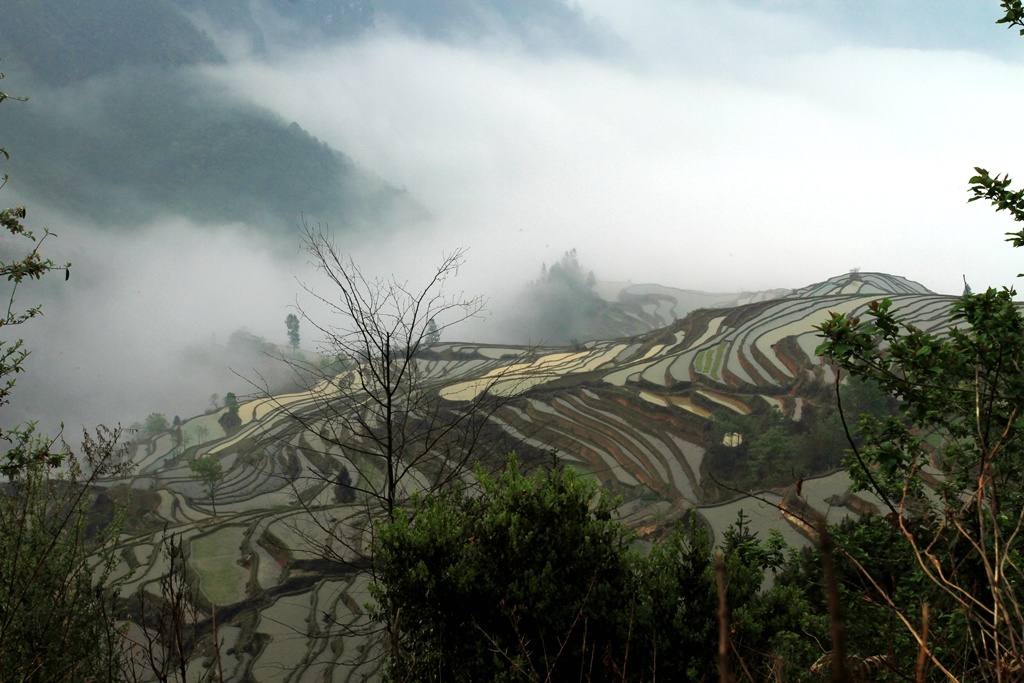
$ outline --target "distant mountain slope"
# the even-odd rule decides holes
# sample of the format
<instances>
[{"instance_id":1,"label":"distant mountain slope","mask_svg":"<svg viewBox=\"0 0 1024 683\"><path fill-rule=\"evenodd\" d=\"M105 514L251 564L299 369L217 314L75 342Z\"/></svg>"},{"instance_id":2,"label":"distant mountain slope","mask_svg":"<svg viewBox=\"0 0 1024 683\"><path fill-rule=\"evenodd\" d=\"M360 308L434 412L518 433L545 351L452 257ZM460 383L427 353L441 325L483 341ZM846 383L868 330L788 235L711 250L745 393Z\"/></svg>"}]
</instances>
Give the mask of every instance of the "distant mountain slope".
<instances>
[{"instance_id":1,"label":"distant mountain slope","mask_svg":"<svg viewBox=\"0 0 1024 683\"><path fill-rule=\"evenodd\" d=\"M56 0L14 0L3 7L0 36L9 88L31 97L28 103L8 103L1 111L13 188L37 201L107 226L145 223L163 215L180 214L199 222L246 222L256 227L281 231L293 228L302 212L341 228L397 211L406 218L421 212L406 194L354 165L352 160L260 107L230 100L185 66L223 62L223 55L180 7L169 0L64 2Z\"/></svg>"},{"instance_id":2,"label":"distant mountain slope","mask_svg":"<svg viewBox=\"0 0 1024 683\"><path fill-rule=\"evenodd\" d=\"M731 307L783 298L863 294L914 294L929 295L933 293L922 285L902 277L881 273L866 273L855 272L833 277L823 282L808 285L797 290L777 289L758 292L712 293L647 284L597 282L594 292L610 305L601 313L602 321L595 325L605 333L594 338L630 336L667 326L698 309Z\"/></svg>"},{"instance_id":3,"label":"distant mountain slope","mask_svg":"<svg viewBox=\"0 0 1024 683\"><path fill-rule=\"evenodd\" d=\"M201 223L242 221L271 231L293 229L301 213L341 230L367 225L378 231L426 215L408 194L305 132L255 104L236 102L189 67L226 61L207 29L249 37L258 54L269 45L307 48L353 38L380 24L439 40L470 41L494 34L515 36L528 49L581 49L594 43L579 9L554 0L426 2L350 0L146 0L7 0L0 11L0 53L11 93L31 96L30 103L6 105L0 112L13 189L37 201L106 225L141 223L166 214L181 214Z\"/></svg>"},{"instance_id":4,"label":"distant mountain slope","mask_svg":"<svg viewBox=\"0 0 1024 683\"><path fill-rule=\"evenodd\" d=\"M577 249L568 250L550 268L543 264L538 278L526 284L500 322L506 341L526 345L577 345L582 342L633 336L668 326L699 308L733 306L785 296L790 290L773 290L761 292L715 293L681 289L652 284L601 282L580 263Z\"/></svg>"},{"instance_id":5,"label":"distant mountain slope","mask_svg":"<svg viewBox=\"0 0 1024 683\"><path fill-rule=\"evenodd\" d=\"M536 52L572 52L603 53L617 46L614 39L588 22L578 5L560 0L356 0L267 0L261 3L217 0L170 0L192 15L201 14L219 29L245 33L258 54L271 46L286 47L301 43L327 44L360 36L372 30L396 30L430 40L464 44L494 38L516 42L525 49Z\"/></svg>"},{"instance_id":6,"label":"distant mountain slope","mask_svg":"<svg viewBox=\"0 0 1024 683\"><path fill-rule=\"evenodd\" d=\"M406 194L357 167L352 160L308 134L296 124L288 124L259 107L229 101L188 76L175 72L131 69L59 90L35 92L28 103L8 103L0 114L12 141L8 145L12 186L31 193L36 200L105 225L146 222L165 214L181 214L201 223L242 221L258 227L294 228L301 213L350 228L362 219L378 218L396 210L407 217L423 211Z\"/></svg>"},{"instance_id":7,"label":"distant mountain slope","mask_svg":"<svg viewBox=\"0 0 1024 683\"><path fill-rule=\"evenodd\" d=\"M779 289L760 292L714 293L681 289L652 284L642 284L598 282L595 287L596 294L611 305L603 312L605 333L597 338L608 338L634 335L668 326L697 309L730 307L758 301L768 300L788 295L790 290Z\"/></svg>"},{"instance_id":8,"label":"distant mountain slope","mask_svg":"<svg viewBox=\"0 0 1024 683\"><path fill-rule=\"evenodd\" d=\"M851 271L849 274L832 277L825 281L794 290L793 295L803 297L822 296L846 294L916 294L929 295L934 293L918 283L902 277L883 273Z\"/></svg>"},{"instance_id":9,"label":"distant mountain slope","mask_svg":"<svg viewBox=\"0 0 1024 683\"><path fill-rule=\"evenodd\" d=\"M0 17L0 57L11 63L5 69L13 75L25 66L38 83L51 86L66 86L122 68L155 67L175 67L223 61L223 57L210 39L170 0L148 0L142 3L131 0L5 0Z\"/></svg>"},{"instance_id":10,"label":"distant mountain slope","mask_svg":"<svg viewBox=\"0 0 1024 683\"><path fill-rule=\"evenodd\" d=\"M804 544L809 529L793 511L839 517L873 509L879 503L867 494L850 494L848 477L836 470L844 444L834 412L835 374L815 353L815 327L833 311L862 311L877 296L889 295L895 309L923 329L940 332L948 326L952 297L935 295L902 278L867 273L854 293L847 274L788 294L738 305L699 308L667 327L629 338L594 341L572 347L534 349L458 343L436 344L418 356L418 368L445 410L457 412L483 391L502 398L480 442L489 455L513 448L530 463L564 462L585 471L623 498L619 515L644 538L656 538L684 515L695 512L719 534L743 509L753 532L779 529L789 543ZM140 565L124 588L125 595L151 588L162 568L159 539L165 531L180 534L190 549L189 568L224 624L222 659L228 679L295 680L328 674L335 680L353 680L379 671L360 627L366 625L367 578L350 549L366 548L367 537L356 533L343 548L330 538L344 521L365 529L365 513L359 502L339 502L338 481L380 476L322 438L334 417L323 409L324 385L275 397L255 397L239 406L240 425L226 433L217 413L198 417L135 444L136 488L150 490L151 506L125 538L125 550ZM206 455L219 459L226 473L214 516L207 495L189 474L187 458ZM714 296L644 285L635 295L721 304ZM871 409L870 387L844 387L850 410ZM327 622L356 629L331 648ZM411 472L408 485L415 489L430 473ZM802 478L802 495L796 496L793 483Z\"/></svg>"}]
</instances>

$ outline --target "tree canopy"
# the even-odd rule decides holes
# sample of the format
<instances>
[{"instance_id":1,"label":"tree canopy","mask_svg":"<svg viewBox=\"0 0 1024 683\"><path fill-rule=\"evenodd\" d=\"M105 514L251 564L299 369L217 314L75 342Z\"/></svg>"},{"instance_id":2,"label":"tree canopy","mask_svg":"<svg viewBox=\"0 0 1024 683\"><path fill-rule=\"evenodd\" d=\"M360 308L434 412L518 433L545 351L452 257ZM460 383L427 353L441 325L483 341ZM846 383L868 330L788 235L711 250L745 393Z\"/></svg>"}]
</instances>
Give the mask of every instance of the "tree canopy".
<instances>
[{"instance_id":1,"label":"tree canopy","mask_svg":"<svg viewBox=\"0 0 1024 683\"><path fill-rule=\"evenodd\" d=\"M399 509L391 521L379 524L374 556L376 617L388 626L392 644L388 680L431 681L568 680L702 680L714 676L717 623L716 579L710 534L695 516L679 525L671 539L644 556L633 549L634 534L614 518L614 501L591 480L569 468L524 474L514 456L497 478L478 469L479 495L457 490L419 498L410 511ZM784 546L776 535L763 544L741 522L727 532L723 543L736 651L754 670L767 665L765 654L796 628L802 604L797 591L760 593L766 572L781 566Z\"/></svg>"}]
</instances>

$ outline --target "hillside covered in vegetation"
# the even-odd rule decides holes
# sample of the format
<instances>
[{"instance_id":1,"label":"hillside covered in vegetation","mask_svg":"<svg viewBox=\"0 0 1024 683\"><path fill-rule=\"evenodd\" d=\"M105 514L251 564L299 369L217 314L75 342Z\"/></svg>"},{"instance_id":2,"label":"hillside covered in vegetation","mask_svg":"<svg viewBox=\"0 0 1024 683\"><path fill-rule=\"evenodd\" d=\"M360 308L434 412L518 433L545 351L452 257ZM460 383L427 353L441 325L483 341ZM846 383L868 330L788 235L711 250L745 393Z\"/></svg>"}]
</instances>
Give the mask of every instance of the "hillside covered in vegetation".
<instances>
[{"instance_id":1,"label":"hillside covered in vegetation","mask_svg":"<svg viewBox=\"0 0 1024 683\"><path fill-rule=\"evenodd\" d=\"M846 443L835 409L835 370L813 352L821 339L815 329L833 310L855 315L886 295L923 329L940 333L947 329L953 297L935 295L902 278L875 273L851 273L769 300L729 307L697 309L669 326L636 337L590 342L571 348L518 348L439 342L416 354L416 370L444 416L464 409L487 410L476 439L463 445L474 462L495 470L513 450L528 468L570 465L620 498L615 514L649 543L666 538L678 520L697 514L719 535L742 513L762 539L773 528L798 547L812 536L802 517L785 514L799 484L804 501L833 520L878 508L879 500L868 494L850 494L848 476L839 469ZM361 480L380 477L379 464L333 442L330 414L324 415L324 380L300 392L238 400L235 420L225 420L231 408L184 420L134 441L135 475L119 484L135 490L131 533L125 536L120 573L132 576L121 589L126 597L140 590L159 593L158 579L167 568L161 540L168 532L178 535L188 550L189 567L208 606L217 608L225 641L222 663L233 672L249 671L260 680L303 680L335 670L335 680L356 680L381 662L360 659L360 638L327 636L322 616L339 625L367 625L368 576L359 569L371 542ZM843 386L849 410L885 414L892 408L876 388L857 383ZM428 485L437 460L459 460L451 451L436 453L402 480L407 495ZM224 473L214 495L193 475L190 460L215 458ZM351 368L323 377L352 390ZM486 405L475 402L482 391L493 397ZM657 295L670 308L667 289Z\"/></svg>"}]
</instances>

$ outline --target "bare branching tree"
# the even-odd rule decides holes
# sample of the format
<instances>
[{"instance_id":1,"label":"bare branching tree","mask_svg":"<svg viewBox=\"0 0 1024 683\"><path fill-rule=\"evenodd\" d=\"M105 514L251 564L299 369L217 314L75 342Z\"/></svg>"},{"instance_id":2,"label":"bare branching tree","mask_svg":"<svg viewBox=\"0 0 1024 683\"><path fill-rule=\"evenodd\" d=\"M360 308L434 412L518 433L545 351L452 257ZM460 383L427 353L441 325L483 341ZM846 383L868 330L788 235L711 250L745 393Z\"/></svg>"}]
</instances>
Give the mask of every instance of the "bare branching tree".
<instances>
[{"instance_id":1,"label":"bare branching tree","mask_svg":"<svg viewBox=\"0 0 1024 683\"><path fill-rule=\"evenodd\" d=\"M417 486L407 481L433 458L434 481L419 480L419 485L432 488L460 470L462 464L449 441L462 431L467 414L442 414L438 400L427 389L418 354L426 350L428 338L481 313L484 302L480 296L449 295L444 289L464 261L464 249L444 256L426 284L415 288L405 281L367 277L349 257L345 257L322 229L305 232L305 245L317 268L333 284L332 296L321 295L308 286L307 291L329 308L340 323L328 325L310 321L325 338L330 355L347 369L327 380L333 383L334 396L321 404L328 409L318 433L327 445L336 447L352 461L360 475L355 487L359 493L377 501L389 518L398 502ZM445 463L445 456L455 456L455 462Z\"/></svg>"},{"instance_id":2,"label":"bare branching tree","mask_svg":"<svg viewBox=\"0 0 1024 683\"><path fill-rule=\"evenodd\" d=\"M180 683L214 681L223 681L220 659L220 646L216 625L215 606L208 621L201 612L196 589L189 580L186 568L185 542L179 536L171 534L163 540L163 552L167 562L167 570L159 579L160 596L155 598L141 590L137 593L136 626L127 639L128 679L134 683L153 681L160 683ZM204 643L213 655L211 665L204 670L191 664L202 653ZM200 631L206 628L210 629L209 642L203 643Z\"/></svg>"},{"instance_id":3,"label":"bare branching tree","mask_svg":"<svg viewBox=\"0 0 1024 683\"><path fill-rule=\"evenodd\" d=\"M329 320L317 319L299 305L296 311L323 340L320 357L283 357L306 390L283 397L263 393L272 411L279 411L280 419L264 419L259 449L277 449L285 458L298 502L307 510L313 526L294 530L326 561L369 566L373 519L389 518L415 492L437 492L457 481L469 482L474 463L494 457L495 469L505 460L509 446L492 416L509 398L492 396L486 379L462 400L441 400L438 388L462 378L455 373L468 372L466 361L473 351L436 343L455 325L483 314L484 298L447 290L464 260L464 249L444 256L425 281L415 285L393 276L387 279L368 276L335 243L324 229L305 225L303 237L312 264L326 279L329 289L303 283L304 289L330 313ZM496 372L493 380L510 381L507 373Z\"/></svg>"},{"instance_id":4,"label":"bare branching tree","mask_svg":"<svg viewBox=\"0 0 1024 683\"><path fill-rule=\"evenodd\" d=\"M436 493L454 486L475 486L474 471L478 463L495 472L506 462L508 451L520 447L525 458L532 452L504 430L500 412L513 397L526 353L506 349L482 355L476 346L442 341L457 324L483 314L484 298L451 291L450 286L464 260L464 249L445 255L424 280L414 284L396 277L382 278L367 275L320 227L303 226L304 248L324 281L302 285L313 300L295 310L309 332L307 339L320 338L320 354L282 354L278 360L288 364L301 388L293 393L274 395L265 381L257 386L261 397L242 409L243 442L251 445L250 461L268 463L292 489L295 502L305 513L289 516L285 537L273 541L290 554L291 567L339 577L368 574L373 581L375 521L392 518L417 493ZM367 641L358 659L380 657L397 620L375 621L355 607L350 615L324 612L318 632L321 637L343 636ZM327 314L310 311L326 308Z\"/></svg>"}]
</instances>

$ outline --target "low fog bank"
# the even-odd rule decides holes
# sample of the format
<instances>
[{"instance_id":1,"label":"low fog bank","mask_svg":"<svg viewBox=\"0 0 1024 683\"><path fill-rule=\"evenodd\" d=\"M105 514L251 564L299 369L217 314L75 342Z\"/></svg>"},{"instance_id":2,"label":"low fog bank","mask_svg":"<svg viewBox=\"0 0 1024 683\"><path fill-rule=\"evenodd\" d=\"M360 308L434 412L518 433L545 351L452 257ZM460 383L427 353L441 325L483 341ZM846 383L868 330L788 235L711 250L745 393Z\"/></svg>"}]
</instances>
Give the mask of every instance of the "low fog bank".
<instances>
[{"instance_id":1,"label":"low fog bank","mask_svg":"<svg viewBox=\"0 0 1024 683\"><path fill-rule=\"evenodd\" d=\"M532 346L541 345L575 345L581 342L603 337L607 331L602 324L601 315L609 306L596 292L596 274L580 262L578 252L574 249L565 253L550 265L543 263L536 278L524 285L493 320L493 328L498 338L510 343Z\"/></svg>"},{"instance_id":2,"label":"low fog bank","mask_svg":"<svg viewBox=\"0 0 1024 683\"><path fill-rule=\"evenodd\" d=\"M320 270L303 247L302 229L323 230L332 235L341 252L352 257L369 280L394 277L414 291L421 291L447 252L435 234L410 230L372 240L308 220L304 229L301 216L287 235L273 235L247 224L198 224L182 217L166 217L144 225L97 225L29 201L8 189L1 194L8 204L24 203L29 207L26 224L40 235L46 225L56 234L45 241L41 253L59 263L72 262L68 281L62 270L18 287L15 309L41 305L43 314L16 328L5 328L5 338L23 338L31 354L3 416L5 426L37 419L45 432L55 434L64 422L66 436L77 440L81 426L132 424L154 412L186 418L209 410L211 394L254 395L262 390L285 391L295 387L285 320L291 312L300 315L300 351L307 361L329 351L317 326L343 328L349 324L317 298L338 301L337 289ZM480 270L467 264L445 290L452 297L470 298L480 294ZM446 333L446 338L485 339L494 319L486 313ZM9 260L25 253L29 244L0 237L0 259Z\"/></svg>"},{"instance_id":3,"label":"low fog bank","mask_svg":"<svg viewBox=\"0 0 1024 683\"><path fill-rule=\"evenodd\" d=\"M489 316L446 332L445 340L567 342L561 312L597 304L584 289L539 289L541 263L553 266L572 248L598 279L720 292L802 287L857 267L905 276L939 293L959 293L963 274L973 286L1010 284L1019 270L1019 256L1001 242L1007 219L967 200L966 182L976 164L997 172L1021 167L1024 141L979 121L979 111L1023 111L1024 92L1006 86L1024 76L1020 54L967 41L878 41L857 16L835 23L819 5L807 13L778 9L779 3L640 2L628 4L589 0L574 10L613 37L614 51L541 50L499 26L482 37L409 31L398 22L380 22L347 41L288 41L265 51L209 28L227 61L195 67L196 107L216 124L224 102L248 112L292 152L239 163L267 184L275 209L266 212L226 182L189 178L187 191L149 183L142 195L104 177L102 155L83 178L62 169L60 140L33 139L22 151L0 139L24 163L0 197L0 204L27 203L30 226L50 225L60 236L49 255L74 262L70 282L55 276L18 294L22 304L44 303L44 316L18 329L34 352L5 417L66 424L131 423L154 411L184 417L206 410L212 393L249 393L253 370L274 373L237 329L276 345L286 343L284 319L296 301L322 320L326 314L295 280L325 288L299 248L300 213L335 230L340 247L371 276L396 277L418 288L447 253L466 247L466 260L449 291L487 297ZM416 214L363 213L359 231L342 224L309 159L337 160L336 149L373 191L408 198ZM55 128L77 120L83 134L114 145L117 133L99 129L118 100L86 88L50 101ZM129 175L166 160L146 145L152 131L128 143L121 158ZM137 70L131 88L113 92L138 98L154 89ZM988 16L978 13L961 21L1001 37ZM315 350L317 337L304 321L302 347ZM165 96L182 93L183 83L171 81ZM49 194L19 189L48 182ZM196 204L177 208L175 190ZM141 108L132 125L150 125ZM173 168L191 169L188 153Z\"/></svg>"},{"instance_id":4,"label":"low fog bank","mask_svg":"<svg viewBox=\"0 0 1024 683\"><path fill-rule=\"evenodd\" d=\"M437 245L470 247L468 265L482 276L468 285L496 299L535 276L538 265L576 247L605 279L655 283L709 291L745 291L800 287L856 267L906 276L940 292L959 292L962 273L972 282L1009 283L1017 273L1016 256L999 241L1006 222L978 205L966 205L966 185L975 165L1011 169L1024 155L1024 141L1006 138L995 126L977 126L977 101L993 111L1021 111L1024 93L1004 86L1024 76L1024 64L949 45L917 50L874 44L846 26L830 26L823 15L766 11L759 3L747 20L733 24L741 6L725 2L718 11L696 3L639 2L614 12L608 3L584 4L635 48L629 57L594 57L577 54L539 55L499 41L454 46L378 29L349 44L203 67L212 77L243 100L275 92L268 106L418 198L438 222L424 229ZM420 234L411 248L387 253L397 272L422 254ZM688 40L677 46L667 38L683 25ZM995 43L1001 37L987 16L970 17L989 26Z\"/></svg>"},{"instance_id":5,"label":"low fog bank","mask_svg":"<svg viewBox=\"0 0 1024 683\"><path fill-rule=\"evenodd\" d=\"M289 257L278 245L241 225L200 226L178 217L119 233L30 208L27 223L33 227L49 225L59 236L46 241L43 252L58 262L73 262L69 281L60 273L48 275L40 282L25 282L18 288L17 308L41 304L44 314L4 334L23 337L32 354L17 382L12 403L3 413L7 423L38 418L51 433L61 420L74 432L79 425L130 423L154 411L185 416L204 411L211 393L249 393L253 389L233 372L252 378L255 367L277 382L280 378L263 354L245 343L231 343L232 331L243 330L283 346L287 341L284 320L295 301L295 276L302 273L305 259L293 249ZM5 240L5 251L23 247Z\"/></svg>"},{"instance_id":6,"label":"low fog bank","mask_svg":"<svg viewBox=\"0 0 1024 683\"><path fill-rule=\"evenodd\" d=\"M352 232L383 229L425 215L412 198L309 134L296 122L283 119L254 101L232 99L194 69L150 67L126 67L71 85L53 88L21 75L4 84L11 92L31 94L27 102L7 102L3 104L4 145L12 156L5 166L15 188L21 188L43 204L106 228L127 231L165 215L183 216L197 223L215 224L241 222L271 234L286 234L300 213L316 215Z\"/></svg>"}]
</instances>

